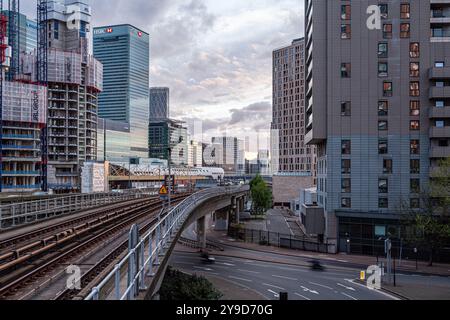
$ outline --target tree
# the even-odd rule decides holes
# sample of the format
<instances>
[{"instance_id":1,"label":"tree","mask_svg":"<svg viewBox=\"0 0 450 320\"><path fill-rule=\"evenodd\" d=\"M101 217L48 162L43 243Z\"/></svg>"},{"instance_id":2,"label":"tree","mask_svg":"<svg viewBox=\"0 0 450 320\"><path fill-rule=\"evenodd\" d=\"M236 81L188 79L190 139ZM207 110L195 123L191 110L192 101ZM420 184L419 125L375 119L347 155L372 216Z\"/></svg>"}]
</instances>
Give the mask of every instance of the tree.
<instances>
[{"instance_id":1,"label":"tree","mask_svg":"<svg viewBox=\"0 0 450 320\"><path fill-rule=\"evenodd\" d=\"M432 171L430 179L429 187L421 192L419 206L411 206L411 203L402 203L402 210L406 211L405 220L407 231L406 240L410 243L429 252L429 265L432 266L434 258L434 253L450 243L450 214L449 210L450 206L450 158L440 161L439 166Z\"/></svg>"},{"instance_id":2,"label":"tree","mask_svg":"<svg viewBox=\"0 0 450 320\"><path fill-rule=\"evenodd\" d=\"M260 175L257 175L250 183L250 188L252 201L254 210L256 215L264 214L266 210L270 208L272 204L272 193Z\"/></svg>"},{"instance_id":3,"label":"tree","mask_svg":"<svg viewBox=\"0 0 450 320\"><path fill-rule=\"evenodd\" d=\"M186 300L190 301L205 300L217 300L221 298L222 294L214 288L214 286L205 278L194 275L192 276L173 269L169 267L165 275L160 291L159 291L161 300Z\"/></svg>"}]
</instances>

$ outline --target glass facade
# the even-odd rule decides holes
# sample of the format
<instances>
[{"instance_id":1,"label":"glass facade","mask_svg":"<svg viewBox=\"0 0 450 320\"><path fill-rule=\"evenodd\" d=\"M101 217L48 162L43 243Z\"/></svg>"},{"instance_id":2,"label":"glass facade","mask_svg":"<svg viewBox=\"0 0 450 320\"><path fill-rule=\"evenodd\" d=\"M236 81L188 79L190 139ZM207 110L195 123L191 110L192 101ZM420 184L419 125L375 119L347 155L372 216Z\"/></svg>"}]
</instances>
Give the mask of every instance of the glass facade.
<instances>
[{"instance_id":1,"label":"glass facade","mask_svg":"<svg viewBox=\"0 0 450 320\"><path fill-rule=\"evenodd\" d=\"M149 106L150 120L165 119L169 118L169 88L150 88L150 104Z\"/></svg>"},{"instance_id":2,"label":"glass facade","mask_svg":"<svg viewBox=\"0 0 450 320\"><path fill-rule=\"evenodd\" d=\"M37 22L33 20L27 19L26 22L26 52L30 53L37 49Z\"/></svg>"},{"instance_id":3,"label":"glass facade","mask_svg":"<svg viewBox=\"0 0 450 320\"><path fill-rule=\"evenodd\" d=\"M129 141L130 145L130 151L138 157L144 158L148 156L149 95L149 35L142 31L130 25L119 25L94 28L94 56L103 63L104 71L104 89L99 98L99 114L101 118L129 123L130 133L133 138Z\"/></svg>"}]
</instances>

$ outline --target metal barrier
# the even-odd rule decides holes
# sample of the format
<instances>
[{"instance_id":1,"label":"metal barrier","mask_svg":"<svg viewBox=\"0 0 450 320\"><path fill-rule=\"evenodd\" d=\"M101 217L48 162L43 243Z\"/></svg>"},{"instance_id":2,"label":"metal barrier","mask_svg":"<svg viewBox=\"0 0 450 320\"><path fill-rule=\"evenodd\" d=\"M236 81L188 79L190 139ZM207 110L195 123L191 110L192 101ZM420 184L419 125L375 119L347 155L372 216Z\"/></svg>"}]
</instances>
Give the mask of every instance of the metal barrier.
<instances>
[{"instance_id":1,"label":"metal barrier","mask_svg":"<svg viewBox=\"0 0 450 320\"><path fill-rule=\"evenodd\" d=\"M138 296L140 291L147 289L145 280L155 276L154 267L160 265L160 260L164 257L172 242L193 210L202 203L214 197L222 195L231 195L242 192L248 191L248 187L228 187L203 190L196 193L182 201L167 214L164 217L158 216L159 221L143 236L135 247L130 249L127 255L117 264L112 272L108 274L99 285L92 289L91 293L87 296L85 300L133 300ZM123 292L121 286L122 278L127 274L127 282Z\"/></svg>"},{"instance_id":2,"label":"metal barrier","mask_svg":"<svg viewBox=\"0 0 450 320\"><path fill-rule=\"evenodd\" d=\"M134 192L114 193L79 194L26 202L9 204L0 206L0 230L4 230L41 220L58 215L63 215L79 211L86 209L118 202L141 198L149 195L149 193L139 192L135 190ZM154 191L154 195L158 194Z\"/></svg>"}]
</instances>

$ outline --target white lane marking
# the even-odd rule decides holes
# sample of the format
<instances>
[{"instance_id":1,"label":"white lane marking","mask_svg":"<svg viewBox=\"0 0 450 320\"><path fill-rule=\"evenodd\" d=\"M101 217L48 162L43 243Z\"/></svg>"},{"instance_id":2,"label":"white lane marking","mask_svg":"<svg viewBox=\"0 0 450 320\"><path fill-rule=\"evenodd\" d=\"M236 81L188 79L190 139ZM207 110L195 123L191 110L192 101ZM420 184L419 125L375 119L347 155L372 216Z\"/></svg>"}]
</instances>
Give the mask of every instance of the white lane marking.
<instances>
[{"instance_id":1,"label":"white lane marking","mask_svg":"<svg viewBox=\"0 0 450 320\"><path fill-rule=\"evenodd\" d=\"M261 283L266 286L271 287L282 290L283 291L285 291L285 289L281 287L278 286L265 283Z\"/></svg>"},{"instance_id":2,"label":"white lane marking","mask_svg":"<svg viewBox=\"0 0 450 320\"><path fill-rule=\"evenodd\" d=\"M311 299L304 296L296 292L294 294L306 300L311 300Z\"/></svg>"},{"instance_id":3,"label":"white lane marking","mask_svg":"<svg viewBox=\"0 0 450 320\"><path fill-rule=\"evenodd\" d=\"M289 277L282 276L276 275L272 275L272 277L284 279L288 280L297 281L298 281L298 279Z\"/></svg>"},{"instance_id":4,"label":"white lane marking","mask_svg":"<svg viewBox=\"0 0 450 320\"><path fill-rule=\"evenodd\" d=\"M251 270L237 269L238 271L250 273L256 274L260 274L260 272L252 271Z\"/></svg>"},{"instance_id":5,"label":"white lane marking","mask_svg":"<svg viewBox=\"0 0 450 320\"><path fill-rule=\"evenodd\" d=\"M340 293L343 294L345 296L354 300L359 300L354 297L343 292Z\"/></svg>"},{"instance_id":6,"label":"white lane marking","mask_svg":"<svg viewBox=\"0 0 450 320\"><path fill-rule=\"evenodd\" d=\"M273 294L275 298L279 298L279 294L274 291L270 289L266 290Z\"/></svg>"},{"instance_id":7,"label":"white lane marking","mask_svg":"<svg viewBox=\"0 0 450 320\"><path fill-rule=\"evenodd\" d=\"M356 290L352 287L349 287L344 285L340 283L337 283L337 285L342 287L348 290L354 291Z\"/></svg>"},{"instance_id":8,"label":"white lane marking","mask_svg":"<svg viewBox=\"0 0 450 320\"><path fill-rule=\"evenodd\" d=\"M334 289L330 287L325 285L320 284L313 282L308 282L311 284L317 286L323 287L328 289L332 290Z\"/></svg>"},{"instance_id":9,"label":"white lane marking","mask_svg":"<svg viewBox=\"0 0 450 320\"><path fill-rule=\"evenodd\" d=\"M250 263L244 263L244 264L253 266L267 268L271 266L269 266L260 264Z\"/></svg>"},{"instance_id":10,"label":"white lane marking","mask_svg":"<svg viewBox=\"0 0 450 320\"><path fill-rule=\"evenodd\" d=\"M223 262L216 262L216 264L218 264L228 266L235 266L237 265Z\"/></svg>"},{"instance_id":11,"label":"white lane marking","mask_svg":"<svg viewBox=\"0 0 450 320\"><path fill-rule=\"evenodd\" d=\"M202 267L197 266L193 266L193 268L194 268L206 271L215 271L213 269Z\"/></svg>"},{"instance_id":12,"label":"white lane marking","mask_svg":"<svg viewBox=\"0 0 450 320\"><path fill-rule=\"evenodd\" d=\"M302 272L307 272L306 270L302 270L300 266L299 269L288 268L284 267L276 267L277 269L289 271Z\"/></svg>"},{"instance_id":13,"label":"white lane marking","mask_svg":"<svg viewBox=\"0 0 450 320\"><path fill-rule=\"evenodd\" d=\"M383 295L393 300L400 300L400 299L383 291L369 288L365 285L358 283L353 280L349 279L344 279L347 281L353 284L354 285L359 286L363 288L366 288L367 290L374 291Z\"/></svg>"},{"instance_id":14,"label":"white lane marking","mask_svg":"<svg viewBox=\"0 0 450 320\"><path fill-rule=\"evenodd\" d=\"M315 290L312 290L306 287L302 286L300 287L304 290L302 291L309 292L310 292L314 294L319 295L319 292Z\"/></svg>"},{"instance_id":15,"label":"white lane marking","mask_svg":"<svg viewBox=\"0 0 450 320\"><path fill-rule=\"evenodd\" d=\"M232 279L239 280L247 282L253 282L252 280L241 278L233 276L227 276Z\"/></svg>"}]
</instances>

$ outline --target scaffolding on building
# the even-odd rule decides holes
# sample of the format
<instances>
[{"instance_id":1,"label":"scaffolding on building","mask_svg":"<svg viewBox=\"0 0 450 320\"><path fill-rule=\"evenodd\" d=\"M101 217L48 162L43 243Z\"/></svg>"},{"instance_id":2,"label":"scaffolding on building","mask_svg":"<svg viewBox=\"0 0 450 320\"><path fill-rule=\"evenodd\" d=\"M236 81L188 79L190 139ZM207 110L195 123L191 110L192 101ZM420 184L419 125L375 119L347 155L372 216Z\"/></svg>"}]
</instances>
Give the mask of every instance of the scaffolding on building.
<instances>
[{"instance_id":1,"label":"scaffolding on building","mask_svg":"<svg viewBox=\"0 0 450 320\"><path fill-rule=\"evenodd\" d=\"M9 17L8 22L8 36L9 44L11 48L12 52L11 59L11 65L7 73L9 81L13 81L15 77L19 72L20 40L20 34L19 30L20 24L20 0L8 0L8 13Z\"/></svg>"}]
</instances>

